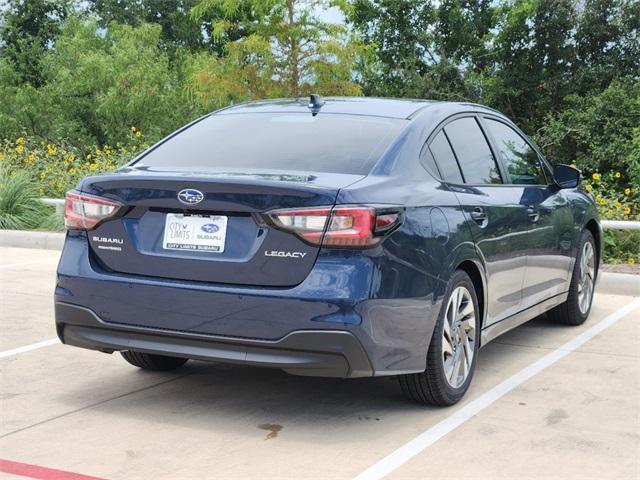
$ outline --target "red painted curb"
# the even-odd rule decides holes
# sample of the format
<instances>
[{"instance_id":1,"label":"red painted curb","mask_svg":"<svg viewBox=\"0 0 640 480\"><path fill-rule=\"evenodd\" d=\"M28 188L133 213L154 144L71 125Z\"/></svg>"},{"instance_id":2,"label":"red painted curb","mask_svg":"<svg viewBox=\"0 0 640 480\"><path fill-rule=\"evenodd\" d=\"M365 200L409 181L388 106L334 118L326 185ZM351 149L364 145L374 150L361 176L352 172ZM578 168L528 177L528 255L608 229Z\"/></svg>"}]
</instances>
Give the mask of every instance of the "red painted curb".
<instances>
[{"instance_id":1,"label":"red painted curb","mask_svg":"<svg viewBox=\"0 0 640 480\"><path fill-rule=\"evenodd\" d=\"M0 459L0 472L41 480L105 480L98 477L88 476L71 472L44 467L2 459Z\"/></svg>"}]
</instances>

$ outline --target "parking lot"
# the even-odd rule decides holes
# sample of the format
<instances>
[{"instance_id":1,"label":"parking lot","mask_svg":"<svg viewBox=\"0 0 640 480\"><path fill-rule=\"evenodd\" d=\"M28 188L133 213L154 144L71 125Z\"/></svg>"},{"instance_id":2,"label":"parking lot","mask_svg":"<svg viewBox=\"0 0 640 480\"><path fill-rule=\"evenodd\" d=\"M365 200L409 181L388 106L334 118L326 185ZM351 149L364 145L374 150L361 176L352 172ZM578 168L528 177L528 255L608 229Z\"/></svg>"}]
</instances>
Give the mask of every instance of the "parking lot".
<instances>
[{"instance_id":1,"label":"parking lot","mask_svg":"<svg viewBox=\"0 0 640 480\"><path fill-rule=\"evenodd\" d=\"M463 403L450 408L429 408L405 401L394 378L344 380L296 377L274 370L195 362L169 374L142 372L124 362L118 354L109 355L68 347L55 342L52 295L58 251L0 248L1 320L0 356L1 408L0 454L0 471L19 470L33 478L82 479L52 469L106 479L353 479L473 479L496 478L547 479L636 479L640 477L640 302L638 297L597 294L589 322L576 328L555 325L541 318L524 325L482 348L475 379ZM12 474L0 473L0 478L19 478Z\"/></svg>"}]
</instances>

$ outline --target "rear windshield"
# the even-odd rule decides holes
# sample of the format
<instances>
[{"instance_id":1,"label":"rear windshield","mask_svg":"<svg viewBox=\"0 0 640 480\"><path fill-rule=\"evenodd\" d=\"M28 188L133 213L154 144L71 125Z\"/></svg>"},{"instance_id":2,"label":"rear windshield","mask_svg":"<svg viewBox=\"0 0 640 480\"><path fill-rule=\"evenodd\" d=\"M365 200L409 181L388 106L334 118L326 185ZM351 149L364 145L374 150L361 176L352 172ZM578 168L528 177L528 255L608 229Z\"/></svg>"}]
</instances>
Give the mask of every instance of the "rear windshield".
<instances>
[{"instance_id":1,"label":"rear windshield","mask_svg":"<svg viewBox=\"0 0 640 480\"><path fill-rule=\"evenodd\" d=\"M314 117L310 113L288 114L255 113L251 114L227 114L213 115L202 120L165 142L144 156L135 166L166 167L194 170L221 169L271 169L356 174L367 174L407 121L398 119L364 116L328 114L321 113Z\"/></svg>"}]
</instances>

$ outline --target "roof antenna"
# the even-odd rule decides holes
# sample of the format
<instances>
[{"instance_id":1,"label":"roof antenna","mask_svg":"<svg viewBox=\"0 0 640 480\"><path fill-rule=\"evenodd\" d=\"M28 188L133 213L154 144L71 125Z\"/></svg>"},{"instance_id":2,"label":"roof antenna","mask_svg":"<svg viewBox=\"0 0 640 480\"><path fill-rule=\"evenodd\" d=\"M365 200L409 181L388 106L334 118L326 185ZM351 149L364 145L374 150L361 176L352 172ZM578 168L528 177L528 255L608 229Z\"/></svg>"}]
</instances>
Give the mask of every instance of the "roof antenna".
<instances>
[{"instance_id":1,"label":"roof antenna","mask_svg":"<svg viewBox=\"0 0 640 480\"><path fill-rule=\"evenodd\" d=\"M319 112L321 108L321 107L325 105L325 100L318 94L311 94L310 97L308 107L311 110L312 116L316 116Z\"/></svg>"}]
</instances>

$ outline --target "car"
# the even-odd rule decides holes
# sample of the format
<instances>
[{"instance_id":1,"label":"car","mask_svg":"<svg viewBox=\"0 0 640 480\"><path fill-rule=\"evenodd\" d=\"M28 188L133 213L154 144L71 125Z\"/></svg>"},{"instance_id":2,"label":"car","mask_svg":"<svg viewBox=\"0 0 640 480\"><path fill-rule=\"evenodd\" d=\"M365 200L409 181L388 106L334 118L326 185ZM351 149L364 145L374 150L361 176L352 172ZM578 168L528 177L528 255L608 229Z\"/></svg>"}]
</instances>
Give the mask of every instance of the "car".
<instances>
[{"instance_id":1,"label":"car","mask_svg":"<svg viewBox=\"0 0 640 480\"><path fill-rule=\"evenodd\" d=\"M479 348L507 331L542 314L559 323L580 326L589 315L601 257L602 231L594 199L580 187L580 171L561 163L551 166L532 142L512 121L493 109L469 103L369 98L324 98L314 94L308 99L265 100L236 105L211 113L176 131L114 172L85 178L67 195L65 218L67 233L57 273L55 316L58 337L64 344L111 353L119 351L127 362L146 370L167 370L179 367L189 359L278 368L295 375L348 378L397 375L402 390L414 401L447 406L458 402L467 391L477 365Z\"/></svg>"}]
</instances>

